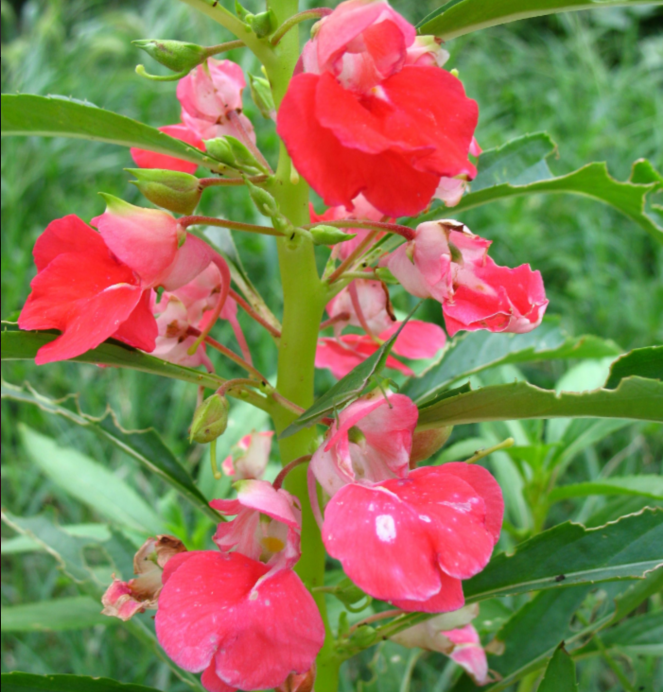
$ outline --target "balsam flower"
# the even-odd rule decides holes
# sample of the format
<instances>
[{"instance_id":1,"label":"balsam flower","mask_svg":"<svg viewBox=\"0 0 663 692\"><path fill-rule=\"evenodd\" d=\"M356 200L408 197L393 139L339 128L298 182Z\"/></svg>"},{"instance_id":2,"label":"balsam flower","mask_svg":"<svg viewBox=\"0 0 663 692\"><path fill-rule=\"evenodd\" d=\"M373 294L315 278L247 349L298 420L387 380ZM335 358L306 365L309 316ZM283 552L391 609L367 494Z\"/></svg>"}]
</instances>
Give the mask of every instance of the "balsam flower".
<instances>
[{"instance_id":1,"label":"balsam flower","mask_svg":"<svg viewBox=\"0 0 663 692\"><path fill-rule=\"evenodd\" d=\"M484 568L499 537L504 507L500 488L489 472L481 467L456 462L436 467L423 467L390 479L372 483L351 482L338 489L326 506L322 531L323 540L329 554L339 560L349 578L365 592L406 611L447 612L461 608L464 604L461 580L475 575ZM388 439L392 431L384 424L381 434Z\"/></svg>"},{"instance_id":2,"label":"balsam flower","mask_svg":"<svg viewBox=\"0 0 663 692\"><path fill-rule=\"evenodd\" d=\"M390 270L408 292L422 298L430 297L441 302L448 333L452 336L461 329L469 330L486 329L490 331L524 333L532 330L540 324L548 302L546 297L540 272L531 270L530 265L522 265L514 269L498 266L487 254L491 242L473 234L462 224L450 219L420 224L415 231L415 239L402 245L391 254L386 263Z\"/></svg>"},{"instance_id":3,"label":"balsam flower","mask_svg":"<svg viewBox=\"0 0 663 692\"><path fill-rule=\"evenodd\" d=\"M268 464L274 432L270 431L257 432L253 431L238 442L234 450L222 463L223 472L237 480L256 479L261 479Z\"/></svg>"},{"instance_id":4,"label":"balsam flower","mask_svg":"<svg viewBox=\"0 0 663 692\"><path fill-rule=\"evenodd\" d=\"M276 127L298 170L331 207L341 205L352 210L353 199L360 193L377 209L390 216L413 215L423 210L429 203L442 177L475 176L476 170L468 155L478 117L477 104L466 96L461 82L448 72L429 64L407 64L407 50L414 44L416 32L413 26L382 1L350 0L341 4L318 24L313 38L304 48L301 64L304 72L293 77L278 114Z\"/></svg>"}]
</instances>

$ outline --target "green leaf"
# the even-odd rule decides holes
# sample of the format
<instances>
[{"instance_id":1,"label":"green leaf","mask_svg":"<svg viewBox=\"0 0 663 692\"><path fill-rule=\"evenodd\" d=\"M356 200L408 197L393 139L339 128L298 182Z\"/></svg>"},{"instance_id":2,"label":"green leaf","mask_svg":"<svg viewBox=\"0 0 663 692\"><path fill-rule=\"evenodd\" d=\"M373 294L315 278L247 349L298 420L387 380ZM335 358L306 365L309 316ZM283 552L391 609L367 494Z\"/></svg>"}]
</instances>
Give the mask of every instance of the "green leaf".
<instances>
[{"instance_id":1,"label":"green leaf","mask_svg":"<svg viewBox=\"0 0 663 692\"><path fill-rule=\"evenodd\" d=\"M371 378L377 377L385 365L388 356L403 327L417 308L415 308L401 325L398 331L374 353L333 386L281 433L280 439L288 437L303 429L311 426L326 417L332 416L338 411L365 392L369 385Z\"/></svg>"},{"instance_id":2,"label":"green leaf","mask_svg":"<svg viewBox=\"0 0 663 692\"><path fill-rule=\"evenodd\" d=\"M110 339L96 348L72 359L72 362L86 363L127 368L188 382L216 390L225 380L217 376L197 371L191 368L169 363L130 347L117 341ZM16 324L2 321L1 344L2 360L33 360L39 348L57 338L59 334L52 331L27 331L19 330Z\"/></svg>"},{"instance_id":3,"label":"green leaf","mask_svg":"<svg viewBox=\"0 0 663 692\"><path fill-rule=\"evenodd\" d=\"M114 473L95 461L74 449L61 447L52 439L21 425L19 429L23 444L33 463L64 491L106 518L147 534L158 534L164 532L164 523L154 511L139 495Z\"/></svg>"},{"instance_id":4,"label":"green leaf","mask_svg":"<svg viewBox=\"0 0 663 692\"><path fill-rule=\"evenodd\" d=\"M2 632L35 632L72 630L85 628L100 624L105 625L118 624L114 619L101 615L101 603L86 595L78 597L62 598L34 603L2 607L0 627Z\"/></svg>"},{"instance_id":5,"label":"green leaf","mask_svg":"<svg viewBox=\"0 0 663 692\"><path fill-rule=\"evenodd\" d=\"M104 524L93 523L91 524L84 524L60 526L61 530L70 535L76 537L90 538L98 542L103 542L109 540L111 536L108 526ZM38 543L26 536L20 535L15 537L2 540L1 547L1 555L16 554L43 550L42 546Z\"/></svg>"},{"instance_id":6,"label":"green leaf","mask_svg":"<svg viewBox=\"0 0 663 692\"><path fill-rule=\"evenodd\" d=\"M559 326L559 320L548 318L536 330L523 334L492 333L485 331L472 332L454 339L438 361L434 363L418 377L410 381L401 391L420 404L433 397L440 391L460 379L498 365L569 358L600 358L619 355L622 350L615 344L592 336L570 337Z\"/></svg>"},{"instance_id":7,"label":"green leaf","mask_svg":"<svg viewBox=\"0 0 663 692\"><path fill-rule=\"evenodd\" d=\"M133 684L124 684L117 681L105 678L96 678L74 675L50 675L42 676L19 672L4 673L0 676L3 692L159 692L155 689Z\"/></svg>"},{"instance_id":8,"label":"green leaf","mask_svg":"<svg viewBox=\"0 0 663 692\"><path fill-rule=\"evenodd\" d=\"M135 147L172 156L213 169L223 166L193 146L165 134L154 128L124 116L107 111L92 104L60 96L43 96L24 94L13 95L3 94L1 98L1 136L30 135L67 137L101 141L128 147Z\"/></svg>"},{"instance_id":9,"label":"green leaf","mask_svg":"<svg viewBox=\"0 0 663 692\"><path fill-rule=\"evenodd\" d=\"M644 348L636 349L615 360L611 367L610 374L605 386L608 389L613 389L617 387L623 378L634 375L647 378L659 380L663 380L663 346L653 346Z\"/></svg>"},{"instance_id":10,"label":"green leaf","mask_svg":"<svg viewBox=\"0 0 663 692\"><path fill-rule=\"evenodd\" d=\"M630 585L626 590L618 595L615 599L615 612L611 622L618 622L628 615L652 595L663 591L663 567L648 573L644 580L639 580Z\"/></svg>"},{"instance_id":11,"label":"green leaf","mask_svg":"<svg viewBox=\"0 0 663 692\"><path fill-rule=\"evenodd\" d=\"M555 652L548 665L543 679L538 689L538 692L577 692L578 688L574 661L564 648L563 642Z\"/></svg>"},{"instance_id":12,"label":"green leaf","mask_svg":"<svg viewBox=\"0 0 663 692\"><path fill-rule=\"evenodd\" d=\"M474 31L518 20L562 12L621 6L630 7L651 2L651 0L489 0L450 0L426 17L418 25L419 33L436 35L447 41Z\"/></svg>"},{"instance_id":13,"label":"green leaf","mask_svg":"<svg viewBox=\"0 0 663 692\"><path fill-rule=\"evenodd\" d=\"M623 620L620 624L603 632L600 636L605 647L609 649L615 649L626 656L645 655L659 657L663 656L663 611L659 610ZM598 648L594 642L590 641L580 652L581 656L589 655L598 652Z\"/></svg>"},{"instance_id":14,"label":"green leaf","mask_svg":"<svg viewBox=\"0 0 663 692\"><path fill-rule=\"evenodd\" d=\"M663 564L663 509L647 509L596 529L586 529L581 525L568 522L550 529L519 545L512 555L501 553L494 557L484 571L464 583L465 600L470 603L494 597L590 583L638 578Z\"/></svg>"},{"instance_id":15,"label":"green leaf","mask_svg":"<svg viewBox=\"0 0 663 692\"><path fill-rule=\"evenodd\" d=\"M574 497L584 497L592 495L638 495L655 499L663 499L663 477L656 475L642 475L638 476L629 476L599 479L592 481L555 487L548 496L551 503Z\"/></svg>"},{"instance_id":16,"label":"green leaf","mask_svg":"<svg viewBox=\"0 0 663 692\"><path fill-rule=\"evenodd\" d=\"M640 160L633 165L630 181L618 182L608 174L606 162L594 162L566 175L554 176L546 161L556 150L556 145L546 133L537 133L517 138L498 148L483 152L480 158L478 175L471 185L471 192L463 197L454 210L454 214L494 201L518 196L542 193L569 193L587 196L612 206L638 224L656 240L663 243L663 229L645 210L647 195L659 189L660 183L651 179L647 182L635 182L647 178L643 173L648 166L658 176L649 162ZM445 207L437 206L431 211L416 219L415 223L438 218ZM481 2L485 6L496 4Z\"/></svg>"},{"instance_id":17,"label":"green leaf","mask_svg":"<svg viewBox=\"0 0 663 692\"><path fill-rule=\"evenodd\" d=\"M140 431L126 431L119 425L113 412L109 411L101 418L95 418L80 411L75 412L48 398L39 394L28 386L28 391L2 382L1 398L33 405L48 413L63 417L70 422L90 430L99 436L109 441L175 489L194 506L215 521L219 518L216 512L210 508L204 495L200 492L190 475L164 443L159 435L152 429Z\"/></svg>"},{"instance_id":18,"label":"green leaf","mask_svg":"<svg viewBox=\"0 0 663 692\"><path fill-rule=\"evenodd\" d=\"M600 389L580 393L545 390L525 382L489 386L429 403L420 409L419 429L434 428L442 424L448 425L520 419L546 419L564 417L593 418L620 418L636 420L663 421L663 383L638 377L630 377L623 380L616 390Z\"/></svg>"}]
</instances>

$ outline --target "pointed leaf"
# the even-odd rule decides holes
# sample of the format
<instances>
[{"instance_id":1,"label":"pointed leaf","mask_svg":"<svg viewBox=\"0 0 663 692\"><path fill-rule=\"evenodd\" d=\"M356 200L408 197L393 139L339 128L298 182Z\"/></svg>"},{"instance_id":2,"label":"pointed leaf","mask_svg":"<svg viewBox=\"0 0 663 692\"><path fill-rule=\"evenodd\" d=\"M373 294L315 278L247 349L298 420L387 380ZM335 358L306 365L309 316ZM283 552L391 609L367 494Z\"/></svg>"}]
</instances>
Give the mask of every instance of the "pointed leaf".
<instances>
[{"instance_id":1,"label":"pointed leaf","mask_svg":"<svg viewBox=\"0 0 663 692\"><path fill-rule=\"evenodd\" d=\"M546 133L537 133L517 138L498 148L483 152L479 161L479 173L471 185L471 192L465 195L454 209L455 214L493 201L517 196L544 193L569 193L587 196L612 206L638 224L656 240L663 243L663 228L647 212L645 207L647 196L660 188L660 182L652 178L658 174L649 162L640 160L634 164L630 181L618 182L609 175L606 163L594 162L566 175L554 176L546 161L556 150L556 145ZM448 215L444 206L439 205L431 211L416 219L416 223L440 217L441 213ZM652 175L644 175L650 168ZM481 2L485 6L494 4Z\"/></svg>"},{"instance_id":2,"label":"pointed leaf","mask_svg":"<svg viewBox=\"0 0 663 692\"><path fill-rule=\"evenodd\" d=\"M613 389L617 387L623 378L634 375L647 378L659 380L663 380L663 346L653 346L644 348L636 349L619 358L612 364L609 377L605 386L608 389Z\"/></svg>"},{"instance_id":3,"label":"pointed leaf","mask_svg":"<svg viewBox=\"0 0 663 692\"><path fill-rule=\"evenodd\" d=\"M615 343L592 336L570 337L559 327L558 320L548 319L537 330L524 334L493 333L486 331L471 332L454 339L438 361L434 363L415 379L410 380L401 391L420 405L457 380L495 366L513 363L530 362L569 358L600 358L619 355L622 351Z\"/></svg>"},{"instance_id":4,"label":"pointed leaf","mask_svg":"<svg viewBox=\"0 0 663 692\"><path fill-rule=\"evenodd\" d=\"M2 692L159 692L155 689L133 684L124 684L117 681L105 678L96 678L74 675L50 675L42 676L19 672L3 673L1 676Z\"/></svg>"},{"instance_id":5,"label":"pointed leaf","mask_svg":"<svg viewBox=\"0 0 663 692\"><path fill-rule=\"evenodd\" d=\"M449 0L440 8L423 19L418 26L419 32L423 34L434 34L447 41L456 37L485 28L510 22L554 13L610 7L625 6L629 7L647 3L652 0L489 0Z\"/></svg>"},{"instance_id":6,"label":"pointed leaf","mask_svg":"<svg viewBox=\"0 0 663 692\"><path fill-rule=\"evenodd\" d=\"M639 578L663 564L663 509L647 509L596 529L586 529L581 525L568 522L543 532L519 545L512 555L501 553L494 557L484 571L464 583L464 590L468 604L488 598L588 583Z\"/></svg>"},{"instance_id":7,"label":"pointed leaf","mask_svg":"<svg viewBox=\"0 0 663 692\"><path fill-rule=\"evenodd\" d=\"M550 503L574 497L584 497L592 495L636 495L658 499L663 499L663 477L656 475L641 475L639 476L630 476L607 478L581 483L559 486L553 489L548 496Z\"/></svg>"},{"instance_id":8,"label":"pointed leaf","mask_svg":"<svg viewBox=\"0 0 663 692\"><path fill-rule=\"evenodd\" d=\"M2 382L1 398L33 405L48 413L60 416L75 424L90 430L99 436L109 441L178 491L186 499L194 506L214 520L218 520L219 516L209 506L206 499L197 487L190 475L164 443L158 434L152 429L140 431L126 431L119 424L111 410L103 417L98 419L87 415L81 411L75 412L31 389L26 390Z\"/></svg>"},{"instance_id":9,"label":"pointed leaf","mask_svg":"<svg viewBox=\"0 0 663 692\"><path fill-rule=\"evenodd\" d=\"M574 661L564 648L563 642L555 652L548 665L543 679L538 689L538 692L577 692L578 688Z\"/></svg>"},{"instance_id":10,"label":"pointed leaf","mask_svg":"<svg viewBox=\"0 0 663 692\"><path fill-rule=\"evenodd\" d=\"M521 419L546 419L564 417L593 418L619 418L637 420L663 421L663 382L637 377L630 377L621 381L619 387L613 390L599 389L587 392L557 392L539 388L526 382L489 386L428 403L420 409L419 422L420 429L433 428L443 424L456 424Z\"/></svg>"},{"instance_id":11,"label":"pointed leaf","mask_svg":"<svg viewBox=\"0 0 663 692\"><path fill-rule=\"evenodd\" d=\"M42 96L26 94L9 95L4 93L1 98L1 136L29 135L69 137L107 142L128 147L135 147L175 157L210 168L217 168L220 164L196 148L142 123L100 108L92 104L60 96Z\"/></svg>"},{"instance_id":12,"label":"pointed leaf","mask_svg":"<svg viewBox=\"0 0 663 692\"><path fill-rule=\"evenodd\" d=\"M0 628L1 632L40 632L72 630L86 628L98 625L111 625L116 624L120 621L101 615L101 603L88 596L72 597L41 601L34 603L2 607Z\"/></svg>"},{"instance_id":13,"label":"pointed leaf","mask_svg":"<svg viewBox=\"0 0 663 692\"><path fill-rule=\"evenodd\" d=\"M107 525L98 523L90 524L64 525L59 528L70 535L76 537L90 538L94 541L102 543L110 539L111 533ZM12 538L3 539L1 545L1 555L16 554L36 551L40 551L44 548L40 544L24 535L20 535Z\"/></svg>"}]
</instances>

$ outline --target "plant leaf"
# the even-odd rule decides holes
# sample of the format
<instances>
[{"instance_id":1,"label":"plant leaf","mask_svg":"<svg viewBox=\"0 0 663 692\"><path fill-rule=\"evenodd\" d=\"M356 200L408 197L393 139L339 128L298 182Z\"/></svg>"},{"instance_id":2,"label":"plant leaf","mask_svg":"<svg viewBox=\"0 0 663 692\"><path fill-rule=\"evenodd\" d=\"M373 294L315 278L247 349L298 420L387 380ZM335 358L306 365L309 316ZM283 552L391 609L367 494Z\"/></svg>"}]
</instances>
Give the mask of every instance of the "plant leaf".
<instances>
[{"instance_id":1,"label":"plant leaf","mask_svg":"<svg viewBox=\"0 0 663 692\"><path fill-rule=\"evenodd\" d=\"M50 675L42 676L19 672L13 672L0 675L3 692L159 692L154 688L149 688L141 685L129 684L124 684L117 681L105 678L96 678L74 675Z\"/></svg>"},{"instance_id":2,"label":"plant leaf","mask_svg":"<svg viewBox=\"0 0 663 692\"><path fill-rule=\"evenodd\" d=\"M574 661L564 648L563 642L559 646L550 660L543 679L538 689L538 692L577 692L578 688Z\"/></svg>"},{"instance_id":3,"label":"plant leaf","mask_svg":"<svg viewBox=\"0 0 663 692\"><path fill-rule=\"evenodd\" d=\"M549 493L548 497L551 502L555 502L574 497L585 497L591 495L638 495L655 499L663 499L663 477L656 475L641 475L639 476L629 476L599 479L592 481L574 484L559 486L555 488Z\"/></svg>"},{"instance_id":4,"label":"plant leaf","mask_svg":"<svg viewBox=\"0 0 663 692\"><path fill-rule=\"evenodd\" d=\"M372 355L355 368L333 386L281 433L280 439L288 437L305 428L313 425L325 417L329 417L360 396L369 386L371 378L378 376L385 365L388 356L403 327L417 309L416 307L403 322L399 330Z\"/></svg>"},{"instance_id":5,"label":"plant leaf","mask_svg":"<svg viewBox=\"0 0 663 692\"><path fill-rule=\"evenodd\" d=\"M647 378L659 380L663 380L663 346L653 346L633 350L613 362L608 379L605 385L605 389L613 389L617 387L623 378L634 375Z\"/></svg>"},{"instance_id":6,"label":"plant leaf","mask_svg":"<svg viewBox=\"0 0 663 692\"><path fill-rule=\"evenodd\" d=\"M601 634L602 641L606 648L619 650L623 654L628 656L647 655L658 657L663 656L663 611L655 611L623 620L620 624L607 630ZM581 656L597 653L598 649L595 643L591 641L580 652Z\"/></svg>"},{"instance_id":7,"label":"plant leaf","mask_svg":"<svg viewBox=\"0 0 663 692\"><path fill-rule=\"evenodd\" d=\"M110 339L93 349L70 360L74 362L86 363L127 368L188 382L216 390L225 380L215 375L200 372L188 367L172 364L154 357L114 340ZM29 331L19 330L16 323L2 321L1 342L2 360L33 360L39 348L55 339L60 334L50 331Z\"/></svg>"},{"instance_id":8,"label":"plant leaf","mask_svg":"<svg viewBox=\"0 0 663 692\"><path fill-rule=\"evenodd\" d=\"M126 431L119 425L113 412L109 410L106 415L98 419L87 415L80 411L75 412L31 389L28 391L2 382L1 397L36 406L48 413L60 416L75 424L90 430L99 436L109 441L178 491L185 499L212 519L218 522L219 516L209 506L206 499L197 487L189 474L153 429L138 431Z\"/></svg>"},{"instance_id":9,"label":"plant leaf","mask_svg":"<svg viewBox=\"0 0 663 692\"><path fill-rule=\"evenodd\" d=\"M450 0L426 17L417 25L420 34L434 34L447 41L474 31L514 21L555 13L599 8L625 6L634 6L652 1L650 0L492 0L488 3L484 0Z\"/></svg>"},{"instance_id":10,"label":"plant leaf","mask_svg":"<svg viewBox=\"0 0 663 692\"><path fill-rule=\"evenodd\" d=\"M660 189L660 183L650 178L658 174L648 161L640 160L634 163L630 179L625 182L620 182L611 177L604 162L594 162L566 175L554 176L547 164L547 160L557 148L547 133L537 133L517 138L496 149L488 150L481 154L478 174L471 186L471 192L465 195L454 209L455 214L493 201L524 195L543 193L569 193L587 196L612 206L638 224L656 240L663 243L663 228L646 212L645 205L648 194ZM431 211L416 219L412 223L435 219L448 215L443 205L438 205ZM648 179L643 173L648 166L653 171L648 182L635 182ZM491 6L498 3L480 3L484 6Z\"/></svg>"},{"instance_id":11,"label":"plant leaf","mask_svg":"<svg viewBox=\"0 0 663 692\"><path fill-rule=\"evenodd\" d=\"M19 430L23 445L33 463L64 491L107 519L112 520L146 534L159 534L165 532L164 523L149 505L130 487L114 473L75 449L61 447L51 438L42 435L21 424Z\"/></svg>"},{"instance_id":12,"label":"plant leaf","mask_svg":"<svg viewBox=\"0 0 663 692\"><path fill-rule=\"evenodd\" d=\"M93 541L102 542L109 540L111 536L110 530L107 525L98 523L90 524L68 525L61 526L60 529L72 536L76 537L91 538ZM1 545L1 555L15 554L19 554L28 552L39 551L43 549L41 545L23 534L12 538L3 539Z\"/></svg>"},{"instance_id":13,"label":"plant leaf","mask_svg":"<svg viewBox=\"0 0 663 692\"><path fill-rule=\"evenodd\" d=\"M512 555L501 553L494 557L484 571L464 583L466 602L470 603L494 597L589 583L639 578L663 564L663 509L647 509L596 529L586 529L581 525L567 522L550 529L519 545Z\"/></svg>"},{"instance_id":14,"label":"plant leaf","mask_svg":"<svg viewBox=\"0 0 663 692\"><path fill-rule=\"evenodd\" d=\"M415 379L410 380L401 391L420 404L433 397L441 390L460 379L498 365L569 358L600 358L619 355L622 351L615 343L592 336L570 337L559 326L559 320L548 318L536 330L523 334L492 333L485 331L470 332L463 336L454 339L438 361L434 363Z\"/></svg>"},{"instance_id":15,"label":"plant leaf","mask_svg":"<svg viewBox=\"0 0 663 692\"><path fill-rule=\"evenodd\" d=\"M117 620L101 615L101 607L99 602L88 596L74 597L40 601L36 603L25 604L2 607L0 628L2 632L35 632L72 630L85 628L101 624L106 625L119 624Z\"/></svg>"},{"instance_id":16,"label":"plant leaf","mask_svg":"<svg viewBox=\"0 0 663 692\"><path fill-rule=\"evenodd\" d=\"M429 403L420 409L419 429L435 428L442 424L447 425L519 419L544 419L564 417L593 418L619 418L637 420L663 421L663 382L637 377L630 377L623 380L615 390L601 389L580 393L545 390L525 382L489 386Z\"/></svg>"},{"instance_id":17,"label":"plant leaf","mask_svg":"<svg viewBox=\"0 0 663 692\"><path fill-rule=\"evenodd\" d=\"M22 94L15 95L3 94L1 98L1 136L30 135L68 137L107 142L128 147L135 147L169 155L210 168L217 168L221 165L196 148L142 123L100 108L92 104L60 96L45 96Z\"/></svg>"}]
</instances>

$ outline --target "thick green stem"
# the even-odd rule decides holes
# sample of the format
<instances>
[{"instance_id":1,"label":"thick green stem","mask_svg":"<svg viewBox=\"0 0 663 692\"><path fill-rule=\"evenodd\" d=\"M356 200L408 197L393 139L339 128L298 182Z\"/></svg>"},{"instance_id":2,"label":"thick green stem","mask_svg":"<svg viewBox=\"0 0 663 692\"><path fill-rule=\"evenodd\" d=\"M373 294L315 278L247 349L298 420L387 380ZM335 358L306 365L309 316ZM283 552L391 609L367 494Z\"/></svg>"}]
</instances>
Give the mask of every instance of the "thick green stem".
<instances>
[{"instance_id":1,"label":"thick green stem","mask_svg":"<svg viewBox=\"0 0 663 692\"><path fill-rule=\"evenodd\" d=\"M314 401L314 364L319 326L326 299L326 290L318 275L312 241L298 235L291 241L285 238L277 239L278 255L283 288L284 310L278 359L277 388L282 395L299 406L308 408ZM295 570L309 589L324 585L325 549L309 503L306 478L307 467L303 465L291 470L285 481L286 488L300 499L302 507L302 556ZM309 189L304 181L293 175L290 158L282 144L277 172L268 187L279 204L281 211L295 227L309 223ZM277 107L285 94L299 54L298 30L296 26L284 36L275 50L276 58L265 64ZM317 660L316 692L337 692L340 661L335 654L333 637L328 621L324 594L317 592L314 596L324 622L327 636ZM280 442L281 459L284 465L313 451L315 428L309 428ZM298 12L298 0L268 0L280 25ZM297 417L297 413L278 407L273 414L276 429L278 434Z\"/></svg>"}]
</instances>

